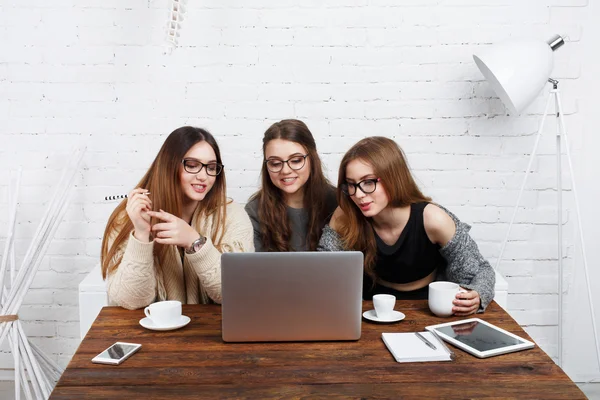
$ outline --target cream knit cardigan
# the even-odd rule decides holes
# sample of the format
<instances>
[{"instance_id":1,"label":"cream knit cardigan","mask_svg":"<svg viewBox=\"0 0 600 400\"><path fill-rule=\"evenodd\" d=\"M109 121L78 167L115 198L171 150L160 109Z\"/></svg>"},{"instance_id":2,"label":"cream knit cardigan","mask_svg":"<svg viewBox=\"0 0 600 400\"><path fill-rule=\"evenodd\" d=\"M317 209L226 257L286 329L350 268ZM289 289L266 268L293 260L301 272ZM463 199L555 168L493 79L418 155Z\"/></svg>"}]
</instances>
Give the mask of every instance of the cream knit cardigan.
<instances>
[{"instance_id":1,"label":"cream knit cardigan","mask_svg":"<svg viewBox=\"0 0 600 400\"><path fill-rule=\"evenodd\" d=\"M154 241L147 243L138 241L131 233L128 241L123 245L124 251L122 260L117 269L107 277L107 289L109 304L121 306L128 309L136 309L144 307L156 301L167 300L178 300L185 304L206 304L210 300L220 304L222 297L221 286L221 252L253 252L253 227L247 214L239 204L232 202L227 204L227 213L225 225L225 232L221 241L220 252L213 244L211 238L214 229L212 216L204 217L196 210L191 223L203 236L207 237L207 241L196 254L184 254L183 263L179 251L175 246L171 246L171 254L160 268L153 254Z\"/></svg>"}]
</instances>

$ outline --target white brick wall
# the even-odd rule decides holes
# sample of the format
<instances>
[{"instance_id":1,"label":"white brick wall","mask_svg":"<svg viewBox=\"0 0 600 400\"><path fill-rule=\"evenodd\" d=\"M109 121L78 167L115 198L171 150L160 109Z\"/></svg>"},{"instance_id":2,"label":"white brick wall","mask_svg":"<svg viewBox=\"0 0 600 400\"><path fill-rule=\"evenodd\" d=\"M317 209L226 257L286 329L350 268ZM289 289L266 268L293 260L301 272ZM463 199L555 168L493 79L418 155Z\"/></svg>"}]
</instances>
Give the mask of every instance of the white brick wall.
<instances>
[{"instance_id":1,"label":"white brick wall","mask_svg":"<svg viewBox=\"0 0 600 400\"><path fill-rule=\"evenodd\" d=\"M102 201L105 195L127 193L142 175L169 131L186 124L205 127L216 135L224 153L230 196L242 203L257 187L262 132L275 120L294 117L303 119L314 133L330 178L335 179L342 153L358 139L372 134L393 137L402 145L425 192L473 225L473 234L485 256L495 263L510 218L544 103L542 95L521 118L510 117L477 70L470 55L478 48L512 37L548 38L553 33L567 34L569 43L556 53L555 77L562 80L564 110L574 149L582 148L582 124L578 101L587 95L588 88L581 84L582 46L587 43L582 19L589 11L588 0L402 0L227 0L189 1L178 47L171 56L163 55L167 0L0 0L0 226L6 222L8 168L21 164L24 170L17 229L17 253L21 258L44 211L44 207L70 149L82 141L89 145L75 196L20 313L30 336L64 366L77 347L77 284L97 261L104 224L115 204ZM556 357L556 227L553 124L544 137L511 238L501 270L509 282L509 311L550 355ZM567 269L573 270L573 210L565 212ZM11 368L11 357L0 353L0 368Z\"/></svg>"}]
</instances>

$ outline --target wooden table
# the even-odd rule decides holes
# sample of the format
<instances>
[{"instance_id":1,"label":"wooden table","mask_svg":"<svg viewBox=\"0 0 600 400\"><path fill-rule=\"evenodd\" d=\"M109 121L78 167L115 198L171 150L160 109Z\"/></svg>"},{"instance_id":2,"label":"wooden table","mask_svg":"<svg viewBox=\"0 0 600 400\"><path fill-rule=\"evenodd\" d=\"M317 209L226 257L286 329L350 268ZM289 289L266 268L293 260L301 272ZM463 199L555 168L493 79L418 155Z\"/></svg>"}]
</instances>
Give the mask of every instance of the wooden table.
<instances>
[{"instance_id":1,"label":"wooden table","mask_svg":"<svg viewBox=\"0 0 600 400\"><path fill-rule=\"evenodd\" d=\"M236 344L224 343L221 338L221 314L219 305L191 305L182 307L184 314L191 317L191 324L179 330L164 332L146 330L137 323L144 316L142 310L130 311L115 307L104 307L76 352L52 394L51 399L75 399L92 398L117 399L273 398L445 398L488 398L585 399L585 395L540 348L483 359L478 359L458 349L454 349L458 359L452 362L396 363L381 339L381 332L404 332L423 331L425 326L461 318L437 318L430 313L425 300L397 301L395 309L406 313L406 320L392 324L376 324L363 320L361 340L354 342L316 342ZM119 366L91 364L91 359L116 341L126 341L143 344L141 350ZM481 318L527 339L532 340L515 321L496 303L492 303ZM372 302L364 302L363 310L372 309Z\"/></svg>"}]
</instances>

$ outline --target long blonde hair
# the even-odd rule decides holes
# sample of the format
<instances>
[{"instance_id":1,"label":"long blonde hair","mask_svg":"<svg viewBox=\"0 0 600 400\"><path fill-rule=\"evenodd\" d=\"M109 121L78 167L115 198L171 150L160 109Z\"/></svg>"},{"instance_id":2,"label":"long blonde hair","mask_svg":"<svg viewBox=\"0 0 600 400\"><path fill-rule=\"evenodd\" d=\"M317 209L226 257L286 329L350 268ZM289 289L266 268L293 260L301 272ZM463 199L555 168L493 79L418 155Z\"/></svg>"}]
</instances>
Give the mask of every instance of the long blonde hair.
<instances>
[{"instance_id":1,"label":"long blonde hair","mask_svg":"<svg viewBox=\"0 0 600 400\"><path fill-rule=\"evenodd\" d=\"M179 176L180 170L183 166L181 162L188 150L197 143L205 141L213 148L218 163L222 164L220 150L214 137L207 131L200 128L187 126L176 129L168 136L148 170L137 186L149 190L154 211L161 209L176 216L181 216L183 207L183 192ZM118 205L109 218L105 230L101 248L101 262L103 279L116 270L122 259L121 248L128 239L133 228L133 224L126 211L126 198ZM214 214L215 228L211 234L211 238L215 246L219 247L225 230L226 210L226 187L225 170L216 176L215 183L204 199L198 204L199 212L207 216ZM154 243L154 253L159 261L159 265L163 265L171 246Z\"/></svg>"},{"instance_id":2,"label":"long blonde hair","mask_svg":"<svg viewBox=\"0 0 600 400\"><path fill-rule=\"evenodd\" d=\"M360 160L370 165L373 169L376 176L382 180L378 184L384 189L389 199L389 207L403 207L417 202L431 201L431 198L425 196L418 187L413 178L403 152L396 142L388 138L382 137L369 137L359 141L347 151L342 160L339 168L337 197L338 203L344 214L340 221L339 233L345 248L364 252L365 258L364 264L366 273L376 282L375 267L377 248L370 218L365 217L349 196L343 193L340 188L346 183L346 168L351 161Z\"/></svg>"}]
</instances>

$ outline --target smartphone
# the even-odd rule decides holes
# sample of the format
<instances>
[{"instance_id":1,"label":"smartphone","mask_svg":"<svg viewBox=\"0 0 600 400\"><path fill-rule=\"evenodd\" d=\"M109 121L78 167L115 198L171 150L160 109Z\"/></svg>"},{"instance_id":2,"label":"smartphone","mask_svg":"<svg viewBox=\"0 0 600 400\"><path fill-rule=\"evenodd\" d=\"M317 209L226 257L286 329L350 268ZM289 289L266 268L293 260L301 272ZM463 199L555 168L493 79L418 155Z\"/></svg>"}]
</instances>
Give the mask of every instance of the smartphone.
<instances>
[{"instance_id":1,"label":"smartphone","mask_svg":"<svg viewBox=\"0 0 600 400\"><path fill-rule=\"evenodd\" d=\"M93 363L107 364L114 365L118 365L128 358L136 352L141 348L141 344L128 343L124 342L117 342L92 359Z\"/></svg>"}]
</instances>

